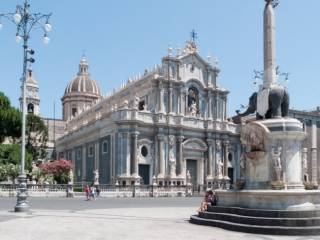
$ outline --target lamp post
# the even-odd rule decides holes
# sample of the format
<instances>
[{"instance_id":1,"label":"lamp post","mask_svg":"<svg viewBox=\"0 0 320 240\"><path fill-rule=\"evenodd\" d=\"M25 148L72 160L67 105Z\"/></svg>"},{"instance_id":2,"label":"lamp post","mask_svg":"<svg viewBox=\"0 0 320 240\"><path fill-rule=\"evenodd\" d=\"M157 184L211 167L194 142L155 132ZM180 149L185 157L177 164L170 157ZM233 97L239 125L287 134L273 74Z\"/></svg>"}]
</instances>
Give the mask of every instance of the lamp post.
<instances>
[{"instance_id":1,"label":"lamp post","mask_svg":"<svg viewBox=\"0 0 320 240\"><path fill-rule=\"evenodd\" d=\"M28 46L28 40L29 40L31 31L35 29L42 29L44 32L44 37L43 39L44 43L49 43L48 32L50 32L52 28L49 22L51 14L32 13L29 11L30 7L29 0L24 0L24 5L16 5L16 10L14 13L0 14L0 29L3 27L1 20L5 18L12 22L16 25L17 29L16 36L16 41L19 42L23 39L23 72L21 80L22 84L22 130L21 153L21 163L20 174L18 178L19 183L18 187L17 196L17 202L15 206L15 212L24 212L29 211L29 205L27 199L28 194L27 191L27 180L25 172L25 137L26 115L26 89L27 67L28 62L33 63L35 62L34 58L29 56L34 54L34 50L30 49Z\"/></svg>"}]
</instances>

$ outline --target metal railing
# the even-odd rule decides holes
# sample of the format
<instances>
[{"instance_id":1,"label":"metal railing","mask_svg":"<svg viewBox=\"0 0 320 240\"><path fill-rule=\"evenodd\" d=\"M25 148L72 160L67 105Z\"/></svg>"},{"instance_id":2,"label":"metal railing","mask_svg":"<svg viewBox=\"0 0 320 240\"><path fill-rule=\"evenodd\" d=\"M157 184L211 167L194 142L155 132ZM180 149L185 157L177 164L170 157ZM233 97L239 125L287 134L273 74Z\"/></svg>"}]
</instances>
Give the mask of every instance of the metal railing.
<instances>
[{"instance_id":1,"label":"metal railing","mask_svg":"<svg viewBox=\"0 0 320 240\"><path fill-rule=\"evenodd\" d=\"M163 197L188 196L192 196L195 191L193 190L192 186L167 186L145 185L141 185L137 186L133 185L128 186L111 185L105 184L101 184L96 186L99 190L100 196L103 197ZM70 192L72 192L72 196L84 196L84 189L86 185L91 185L84 183L76 183L72 185L64 184L27 184L28 194L31 196L57 196L61 197L65 196L69 196ZM11 196L15 195L19 185L9 184L0 184L0 196Z\"/></svg>"}]
</instances>

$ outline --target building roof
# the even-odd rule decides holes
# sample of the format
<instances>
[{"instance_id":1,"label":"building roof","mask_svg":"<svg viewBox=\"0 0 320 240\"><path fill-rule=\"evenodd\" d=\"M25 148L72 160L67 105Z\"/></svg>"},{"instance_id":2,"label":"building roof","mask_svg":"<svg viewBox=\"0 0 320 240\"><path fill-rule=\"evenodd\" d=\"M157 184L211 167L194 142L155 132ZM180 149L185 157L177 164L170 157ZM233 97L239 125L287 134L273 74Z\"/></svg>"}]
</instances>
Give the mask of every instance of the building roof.
<instances>
[{"instance_id":1,"label":"building roof","mask_svg":"<svg viewBox=\"0 0 320 240\"><path fill-rule=\"evenodd\" d=\"M100 96L101 92L95 80L91 79L90 75L88 71L89 66L85 58L83 57L80 62L79 67L79 71L76 77L71 81L70 81L65 90L65 94L64 95L71 93L84 93L96 95Z\"/></svg>"}]
</instances>

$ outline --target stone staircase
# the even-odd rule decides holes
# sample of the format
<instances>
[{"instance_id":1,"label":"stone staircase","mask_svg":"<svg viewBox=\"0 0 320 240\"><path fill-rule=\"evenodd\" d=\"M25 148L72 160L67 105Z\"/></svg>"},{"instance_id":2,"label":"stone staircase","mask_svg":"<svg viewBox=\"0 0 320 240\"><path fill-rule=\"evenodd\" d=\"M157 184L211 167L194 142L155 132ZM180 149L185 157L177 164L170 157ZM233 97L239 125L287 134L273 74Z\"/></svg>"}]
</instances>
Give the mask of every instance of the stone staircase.
<instances>
[{"instance_id":1,"label":"stone staircase","mask_svg":"<svg viewBox=\"0 0 320 240\"><path fill-rule=\"evenodd\" d=\"M301 211L283 210L247 209L249 208L231 207L215 206L213 207L208 207L207 211L199 213L198 215L194 215L190 217L190 222L196 224L218 227L229 230L243 232L259 234L280 235L320 235L320 210L305 210Z\"/></svg>"}]
</instances>

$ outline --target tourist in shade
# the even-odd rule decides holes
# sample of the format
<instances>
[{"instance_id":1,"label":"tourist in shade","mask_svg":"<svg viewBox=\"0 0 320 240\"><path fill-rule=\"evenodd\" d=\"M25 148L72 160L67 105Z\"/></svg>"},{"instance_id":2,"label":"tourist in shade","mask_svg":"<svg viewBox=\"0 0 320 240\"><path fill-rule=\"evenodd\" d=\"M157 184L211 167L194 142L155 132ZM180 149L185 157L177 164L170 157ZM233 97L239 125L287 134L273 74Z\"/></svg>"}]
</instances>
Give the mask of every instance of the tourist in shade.
<instances>
[{"instance_id":1,"label":"tourist in shade","mask_svg":"<svg viewBox=\"0 0 320 240\"><path fill-rule=\"evenodd\" d=\"M205 194L204 200L203 200L199 209L198 208L198 212L202 212L206 211L209 205L211 205L212 201L213 203L213 198L214 194L212 190L207 190Z\"/></svg>"}]
</instances>

